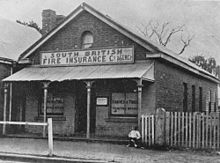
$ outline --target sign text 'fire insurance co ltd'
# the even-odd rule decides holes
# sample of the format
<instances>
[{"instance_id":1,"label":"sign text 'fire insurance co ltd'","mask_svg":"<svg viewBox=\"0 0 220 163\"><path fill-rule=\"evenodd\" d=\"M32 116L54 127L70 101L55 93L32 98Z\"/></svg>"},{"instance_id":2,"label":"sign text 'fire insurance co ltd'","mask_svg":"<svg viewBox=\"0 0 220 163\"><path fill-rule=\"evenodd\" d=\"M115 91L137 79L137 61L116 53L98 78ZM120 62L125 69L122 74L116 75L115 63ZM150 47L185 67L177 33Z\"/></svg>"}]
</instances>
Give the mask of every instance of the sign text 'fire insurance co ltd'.
<instances>
[{"instance_id":1,"label":"sign text 'fire insurance co ltd'","mask_svg":"<svg viewBox=\"0 0 220 163\"><path fill-rule=\"evenodd\" d=\"M99 64L104 64L129 63L133 63L134 61L134 57L133 48L105 48L107 49L103 49L93 50L94 49L88 50L68 51L56 52L58 51L50 52L41 52L41 65L80 65Z\"/></svg>"}]
</instances>

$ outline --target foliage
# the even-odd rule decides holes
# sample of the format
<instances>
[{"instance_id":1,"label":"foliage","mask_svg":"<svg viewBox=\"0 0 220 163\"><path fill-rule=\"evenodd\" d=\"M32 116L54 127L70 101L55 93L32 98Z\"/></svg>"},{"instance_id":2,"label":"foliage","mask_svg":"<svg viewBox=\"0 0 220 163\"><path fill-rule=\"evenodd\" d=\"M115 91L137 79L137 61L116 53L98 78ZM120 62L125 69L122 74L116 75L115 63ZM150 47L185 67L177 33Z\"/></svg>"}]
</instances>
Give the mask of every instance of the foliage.
<instances>
[{"instance_id":1,"label":"foliage","mask_svg":"<svg viewBox=\"0 0 220 163\"><path fill-rule=\"evenodd\" d=\"M23 22L19 20L16 20L17 23L27 26L33 28L38 31L41 35L43 34L42 31L43 30L39 27L37 23L32 20L28 22Z\"/></svg>"},{"instance_id":2,"label":"foliage","mask_svg":"<svg viewBox=\"0 0 220 163\"><path fill-rule=\"evenodd\" d=\"M217 67L215 58L212 57L206 58L205 57L201 55L197 55L190 59L189 60L205 70L211 73L216 75L216 70L218 66Z\"/></svg>"}]
</instances>

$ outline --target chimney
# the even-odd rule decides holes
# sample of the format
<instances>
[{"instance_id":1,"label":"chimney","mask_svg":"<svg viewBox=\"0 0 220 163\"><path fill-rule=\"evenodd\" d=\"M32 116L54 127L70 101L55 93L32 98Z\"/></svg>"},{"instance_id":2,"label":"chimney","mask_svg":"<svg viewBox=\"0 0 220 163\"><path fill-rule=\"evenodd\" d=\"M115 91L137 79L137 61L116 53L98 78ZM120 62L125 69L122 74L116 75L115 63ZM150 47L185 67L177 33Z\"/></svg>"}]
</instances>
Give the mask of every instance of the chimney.
<instances>
[{"instance_id":1,"label":"chimney","mask_svg":"<svg viewBox=\"0 0 220 163\"><path fill-rule=\"evenodd\" d=\"M56 12L50 9L45 9L47 10L43 10L42 13L42 31L43 35L44 35L50 31L56 26L62 22L62 20L66 17L62 15L56 15Z\"/></svg>"},{"instance_id":2,"label":"chimney","mask_svg":"<svg viewBox=\"0 0 220 163\"><path fill-rule=\"evenodd\" d=\"M42 31L43 35L44 35L54 28L56 24L56 12L52 10L48 9L44 10L42 12Z\"/></svg>"},{"instance_id":3,"label":"chimney","mask_svg":"<svg viewBox=\"0 0 220 163\"><path fill-rule=\"evenodd\" d=\"M63 15L56 15L56 25L60 24L64 19L66 17Z\"/></svg>"}]
</instances>

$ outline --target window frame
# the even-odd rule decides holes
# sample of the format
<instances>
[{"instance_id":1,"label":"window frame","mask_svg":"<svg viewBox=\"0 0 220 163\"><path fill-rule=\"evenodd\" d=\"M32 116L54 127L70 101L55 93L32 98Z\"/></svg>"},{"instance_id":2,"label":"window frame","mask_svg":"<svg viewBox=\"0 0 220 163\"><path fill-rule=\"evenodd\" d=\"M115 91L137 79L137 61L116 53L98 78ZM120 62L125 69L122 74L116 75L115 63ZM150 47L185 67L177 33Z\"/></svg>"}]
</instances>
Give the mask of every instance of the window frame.
<instances>
[{"instance_id":1,"label":"window frame","mask_svg":"<svg viewBox=\"0 0 220 163\"><path fill-rule=\"evenodd\" d=\"M110 107L110 117L137 117L138 115L138 100L137 102L138 98L137 93L133 92L111 92ZM137 107L136 106L137 112L137 114L112 114L112 108L113 110L112 103L112 98L114 93L119 93L123 94L125 99L124 99L126 102L127 98L126 100L127 95L125 95L129 93L130 95L132 93L136 95ZM124 105L125 111L126 113L126 110L128 110L126 105L124 103L125 107Z\"/></svg>"},{"instance_id":2,"label":"window frame","mask_svg":"<svg viewBox=\"0 0 220 163\"><path fill-rule=\"evenodd\" d=\"M47 112L46 115L51 116L64 116L65 109L64 106L64 98L62 94L61 93L49 92L48 91L47 100L47 111L48 111L48 106L49 100L48 102L49 98L53 97L52 98L54 101L54 98L60 98L62 101L62 111L59 113L53 112L53 110L55 110L54 108L56 107L54 102L53 100L52 105L51 109L52 108L52 112L48 112L50 113ZM43 98L41 98L39 104L40 105L39 108L39 116L43 116L44 114L44 109L43 111L44 107L43 109L44 102Z\"/></svg>"},{"instance_id":3,"label":"window frame","mask_svg":"<svg viewBox=\"0 0 220 163\"><path fill-rule=\"evenodd\" d=\"M89 31L86 31L82 33L81 38L81 48L84 49L88 49L93 47L94 42L94 38L93 33ZM86 37L90 39L87 40ZM91 38L89 38L90 36ZM90 40L91 39L91 43Z\"/></svg>"}]
</instances>

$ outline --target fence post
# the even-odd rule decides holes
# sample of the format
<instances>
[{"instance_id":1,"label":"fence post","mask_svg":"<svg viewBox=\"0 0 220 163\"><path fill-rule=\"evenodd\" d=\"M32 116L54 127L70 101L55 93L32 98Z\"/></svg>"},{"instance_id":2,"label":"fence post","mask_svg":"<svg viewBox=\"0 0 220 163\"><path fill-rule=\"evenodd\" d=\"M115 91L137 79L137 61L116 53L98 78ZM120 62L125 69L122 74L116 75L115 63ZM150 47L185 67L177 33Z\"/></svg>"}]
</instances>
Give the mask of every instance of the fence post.
<instances>
[{"instance_id":1,"label":"fence post","mask_svg":"<svg viewBox=\"0 0 220 163\"><path fill-rule=\"evenodd\" d=\"M49 156L53 156L53 129L52 122L52 118L48 118L48 140L49 152Z\"/></svg>"},{"instance_id":2,"label":"fence post","mask_svg":"<svg viewBox=\"0 0 220 163\"><path fill-rule=\"evenodd\" d=\"M156 111L156 121L155 125L156 127L156 131L155 144L161 146L165 145L165 121L166 113L165 109L161 108L158 108Z\"/></svg>"}]
</instances>

